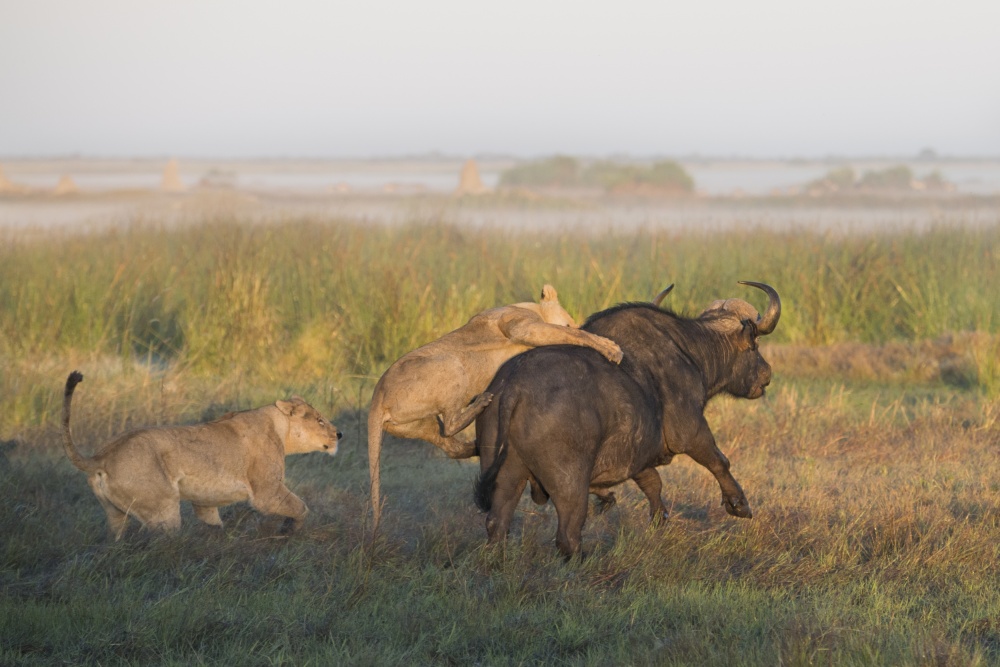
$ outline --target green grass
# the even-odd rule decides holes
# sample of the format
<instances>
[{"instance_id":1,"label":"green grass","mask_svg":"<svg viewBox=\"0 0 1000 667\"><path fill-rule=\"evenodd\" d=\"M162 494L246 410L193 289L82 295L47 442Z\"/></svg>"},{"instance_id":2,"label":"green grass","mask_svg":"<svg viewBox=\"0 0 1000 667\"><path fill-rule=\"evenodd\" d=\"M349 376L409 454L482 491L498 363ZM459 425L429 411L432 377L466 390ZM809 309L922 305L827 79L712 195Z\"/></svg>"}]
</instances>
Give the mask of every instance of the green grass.
<instances>
[{"instance_id":1,"label":"green grass","mask_svg":"<svg viewBox=\"0 0 1000 667\"><path fill-rule=\"evenodd\" d=\"M0 664L412 664L681 665L699 664L1000 665L1000 405L997 394L998 228L845 236L753 232L700 235L645 234L572 238L551 234L464 230L435 225L388 228L303 221L253 226L234 221L184 228L136 227L114 233L29 242L13 235L0 246L0 621ZM622 300L647 298L674 281L673 307L694 314L718 296L760 298L736 279L769 281L783 296L782 322L764 350L776 369L771 390L760 401L719 400L709 405L708 418L754 509L754 520L726 516L712 475L683 456L661 470L670 521L650 530L642 495L632 485L619 488L617 507L587 519L583 561L563 562L554 546L555 511L523 499L506 545L486 547L483 518L470 500L477 464L448 460L429 444L388 439L383 456L383 484L388 503L379 538L369 546L365 421L368 397L379 374L399 355L461 324L482 307L534 298L543 281L555 283L564 304L577 317ZM65 460L59 430L62 384L73 367L87 375L75 398L74 431L85 452L131 426L195 421L299 392L329 415L347 436L337 457L309 454L288 459L288 484L312 509L301 533L279 538L278 523L240 504L224 509L222 532L198 526L187 507L180 536L167 538L134 531L118 544L105 541L103 513L81 474Z\"/></svg>"},{"instance_id":2,"label":"green grass","mask_svg":"<svg viewBox=\"0 0 1000 667\"><path fill-rule=\"evenodd\" d=\"M680 311L697 312L717 297L760 296L736 284L741 278L775 284L786 305L777 341L816 343L928 338L955 331L997 332L1000 297L994 287L1000 280L1000 224L978 229L940 227L929 231L844 236L750 230L720 234L653 232L595 235L467 230L432 224L389 229L303 220L271 225L242 224L235 220L187 228L136 227L110 233L77 236L58 243L5 239L0 254L0 354L17 358L75 350L180 361L210 373L263 352L304 353L322 346L339 366L325 371L378 372L402 353L463 323L473 312L502 303L536 298L543 281L554 283L568 309L580 316L623 300L648 299L670 282L678 283L670 303Z\"/></svg>"}]
</instances>

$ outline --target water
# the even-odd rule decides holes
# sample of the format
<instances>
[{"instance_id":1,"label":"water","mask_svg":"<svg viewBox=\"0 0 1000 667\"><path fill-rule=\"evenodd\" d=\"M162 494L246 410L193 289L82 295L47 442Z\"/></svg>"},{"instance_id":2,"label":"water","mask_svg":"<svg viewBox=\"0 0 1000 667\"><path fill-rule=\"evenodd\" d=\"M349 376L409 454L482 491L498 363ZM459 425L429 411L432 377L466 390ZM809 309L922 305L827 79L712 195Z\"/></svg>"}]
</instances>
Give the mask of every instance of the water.
<instances>
[{"instance_id":1,"label":"water","mask_svg":"<svg viewBox=\"0 0 1000 667\"><path fill-rule=\"evenodd\" d=\"M241 189L313 193L333 191L342 185L353 191L370 193L387 191L447 193L457 188L462 160L440 160L324 161L264 160L258 161L180 160L180 177L189 188L205 180ZM52 189L63 174L69 174L82 190L92 192L158 188L166 160L81 160L0 162L10 180L39 189ZM835 165L818 162L742 161L690 161L682 163L695 180L698 191L707 195L764 195L797 187L823 176ZM918 178L937 170L963 194L1000 194L1000 165L999 161L932 161L907 163ZM486 160L479 163L480 175L486 187L496 187L503 170L515 163L509 160ZM901 162L858 161L851 164L859 175L868 170L881 169Z\"/></svg>"}]
</instances>

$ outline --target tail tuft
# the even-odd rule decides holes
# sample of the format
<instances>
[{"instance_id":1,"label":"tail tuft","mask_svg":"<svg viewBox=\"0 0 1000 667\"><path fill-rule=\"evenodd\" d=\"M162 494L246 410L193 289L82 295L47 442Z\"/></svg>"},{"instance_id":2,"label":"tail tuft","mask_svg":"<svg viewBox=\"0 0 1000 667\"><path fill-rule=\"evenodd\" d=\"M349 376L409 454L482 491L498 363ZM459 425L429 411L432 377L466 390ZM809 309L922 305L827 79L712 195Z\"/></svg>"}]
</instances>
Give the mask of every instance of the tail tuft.
<instances>
[{"instance_id":1,"label":"tail tuft","mask_svg":"<svg viewBox=\"0 0 1000 667\"><path fill-rule=\"evenodd\" d=\"M71 407L72 398L75 388L83 379L83 375L77 371L73 371L68 377L66 382L63 409L63 419L64 445L67 456L73 465L84 472L90 473L98 470L98 465L91 459L81 456L77 450L73 441L70 427Z\"/></svg>"},{"instance_id":2,"label":"tail tuft","mask_svg":"<svg viewBox=\"0 0 1000 667\"><path fill-rule=\"evenodd\" d=\"M79 383L83 381L84 377L79 371L74 371L67 377L65 392L66 395L71 395Z\"/></svg>"}]
</instances>

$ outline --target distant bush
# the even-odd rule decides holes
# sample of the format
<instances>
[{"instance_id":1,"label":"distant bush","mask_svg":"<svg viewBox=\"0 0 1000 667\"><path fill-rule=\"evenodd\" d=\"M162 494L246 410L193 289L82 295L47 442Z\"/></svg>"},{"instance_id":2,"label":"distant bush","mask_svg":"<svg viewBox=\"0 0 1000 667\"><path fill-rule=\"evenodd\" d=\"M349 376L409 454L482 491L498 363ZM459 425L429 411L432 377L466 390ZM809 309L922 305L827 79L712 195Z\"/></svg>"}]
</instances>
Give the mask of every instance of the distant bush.
<instances>
[{"instance_id":1,"label":"distant bush","mask_svg":"<svg viewBox=\"0 0 1000 667\"><path fill-rule=\"evenodd\" d=\"M920 182L925 190L954 190L954 185L946 180L939 171L935 170L923 177Z\"/></svg>"},{"instance_id":2,"label":"distant bush","mask_svg":"<svg viewBox=\"0 0 1000 667\"><path fill-rule=\"evenodd\" d=\"M904 165L897 165L880 170L870 171L866 171L858 183L858 187L869 189L911 189L914 178L912 170L908 167Z\"/></svg>"},{"instance_id":3,"label":"distant bush","mask_svg":"<svg viewBox=\"0 0 1000 667\"><path fill-rule=\"evenodd\" d=\"M884 169L866 171L861 178L857 178L853 167L846 166L830 170L824 177L810 182L804 187L807 193L815 195L854 191L884 191L921 190L944 191L954 190L954 186L950 183L936 170L917 180L911 169L905 165L896 165Z\"/></svg>"},{"instance_id":4,"label":"distant bush","mask_svg":"<svg viewBox=\"0 0 1000 667\"><path fill-rule=\"evenodd\" d=\"M846 166L831 170L826 175L825 180L841 189L848 189L854 186L856 179L856 175L854 169L849 166Z\"/></svg>"},{"instance_id":5,"label":"distant bush","mask_svg":"<svg viewBox=\"0 0 1000 667\"><path fill-rule=\"evenodd\" d=\"M500 186L573 187L579 185L580 175L580 168L576 159L566 156L556 156L516 166L505 171L500 175Z\"/></svg>"},{"instance_id":6,"label":"distant bush","mask_svg":"<svg viewBox=\"0 0 1000 667\"><path fill-rule=\"evenodd\" d=\"M627 164L611 161L599 161L582 168L575 159L563 155L514 167L501 174L500 186L573 187L599 188L609 192L640 192L644 191L692 193L695 181L682 166L672 161L661 161L649 166Z\"/></svg>"}]
</instances>

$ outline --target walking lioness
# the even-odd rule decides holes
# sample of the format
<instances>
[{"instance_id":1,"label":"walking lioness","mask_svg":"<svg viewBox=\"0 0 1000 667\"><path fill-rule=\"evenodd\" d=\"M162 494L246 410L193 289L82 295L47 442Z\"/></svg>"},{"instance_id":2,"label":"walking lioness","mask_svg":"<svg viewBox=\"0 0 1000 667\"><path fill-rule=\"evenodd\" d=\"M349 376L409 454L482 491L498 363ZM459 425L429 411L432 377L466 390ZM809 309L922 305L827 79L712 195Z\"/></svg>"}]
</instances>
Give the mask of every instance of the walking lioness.
<instances>
[{"instance_id":1,"label":"walking lioness","mask_svg":"<svg viewBox=\"0 0 1000 667\"><path fill-rule=\"evenodd\" d=\"M191 500L196 517L208 525L223 526L217 507L245 500L262 513L286 517L286 528L293 530L300 526L308 510L303 501L284 485L285 455L318 451L336 452L341 433L300 397L251 410L228 414L212 422L187 426L141 428L118 437L90 459L77 452L70 430L70 405L76 385L84 379L76 370L66 380L63 416L66 455L75 467L89 474L88 482L107 514L109 534L119 540L130 515L150 529L173 532L181 528L180 500Z\"/></svg>"},{"instance_id":2,"label":"walking lioness","mask_svg":"<svg viewBox=\"0 0 1000 667\"><path fill-rule=\"evenodd\" d=\"M483 393L500 366L515 355L538 346L564 344L591 347L616 364L622 360L621 348L611 340L579 330L574 320L561 306L555 289L546 283L539 303L526 302L486 310L476 315L462 327L401 357L382 376L374 389L368 421L368 447L373 527L378 527L381 511L380 476L380 455L384 431L398 437L424 440L440 448L452 459L470 458L475 455L475 444L454 437L470 424L493 396Z\"/></svg>"}]
</instances>

